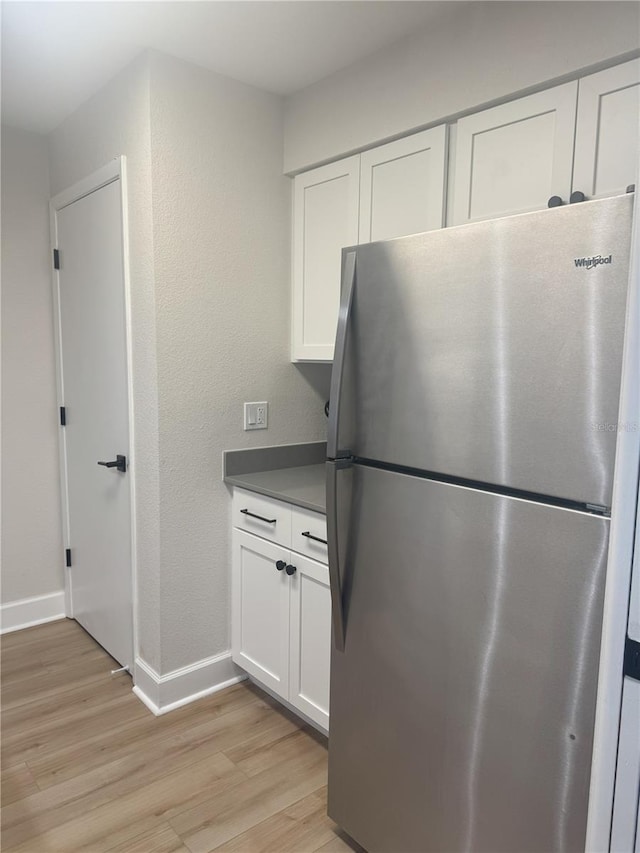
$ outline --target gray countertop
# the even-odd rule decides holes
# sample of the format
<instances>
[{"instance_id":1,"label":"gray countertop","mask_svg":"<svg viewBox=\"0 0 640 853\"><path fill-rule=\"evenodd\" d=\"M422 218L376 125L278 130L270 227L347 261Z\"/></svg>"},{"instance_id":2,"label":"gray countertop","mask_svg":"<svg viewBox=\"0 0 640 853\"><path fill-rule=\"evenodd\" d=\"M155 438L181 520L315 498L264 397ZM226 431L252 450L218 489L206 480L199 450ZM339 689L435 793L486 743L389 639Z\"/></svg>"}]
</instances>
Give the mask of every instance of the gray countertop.
<instances>
[{"instance_id":1,"label":"gray countertop","mask_svg":"<svg viewBox=\"0 0 640 853\"><path fill-rule=\"evenodd\" d=\"M324 463L311 465L227 476L225 482L277 499L282 500L314 511L326 513L325 488L325 482L326 476Z\"/></svg>"},{"instance_id":2,"label":"gray countertop","mask_svg":"<svg viewBox=\"0 0 640 853\"><path fill-rule=\"evenodd\" d=\"M326 442L313 442L308 444L288 445L232 451L226 451L223 455L223 477L227 484L239 487L321 513L326 513L325 482L325 472Z\"/></svg>"}]
</instances>

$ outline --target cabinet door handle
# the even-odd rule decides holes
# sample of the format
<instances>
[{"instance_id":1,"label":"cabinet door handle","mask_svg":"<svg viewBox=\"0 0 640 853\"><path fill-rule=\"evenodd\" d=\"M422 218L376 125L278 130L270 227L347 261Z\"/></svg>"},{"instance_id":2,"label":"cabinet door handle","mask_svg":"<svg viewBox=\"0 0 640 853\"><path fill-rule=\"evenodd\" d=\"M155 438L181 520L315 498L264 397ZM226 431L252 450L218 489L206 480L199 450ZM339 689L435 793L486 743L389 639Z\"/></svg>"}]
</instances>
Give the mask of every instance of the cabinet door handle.
<instances>
[{"instance_id":1,"label":"cabinet door handle","mask_svg":"<svg viewBox=\"0 0 640 853\"><path fill-rule=\"evenodd\" d=\"M247 509L241 509L240 512L248 516L262 521L271 524L276 524L277 519L269 519L251 512Z\"/></svg>"},{"instance_id":2,"label":"cabinet door handle","mask_svg":"<svg viewBox=\"0 0 640 853\"><path fill-rule=\"evenodd\" d=\"M327 540L323 539L311 534L309 531L308 531L300 533L302 536L310 539L317 542L327 545Z\"/></svg>"},{"instance_id":3,"label":"cabinet door handle","mask_svg":"<svg viewBox=\"0 0 640 853\"><path fill-rule=\"evenodd\" d=\"M279 572L285 569L286 565L285 561L279 560L275 562L276 568Z\"/></svg>"},{"instance_id":4,"label":"cabinet door handle","mask_svg":"<svg viewBox=\"0 0 640 853\"><path fill-rule=\"evenodd\" d=\"M288 576L292 576L297 571L296 567L290 564L286 566L286 573Z\"/></svg>"}]
</instances>

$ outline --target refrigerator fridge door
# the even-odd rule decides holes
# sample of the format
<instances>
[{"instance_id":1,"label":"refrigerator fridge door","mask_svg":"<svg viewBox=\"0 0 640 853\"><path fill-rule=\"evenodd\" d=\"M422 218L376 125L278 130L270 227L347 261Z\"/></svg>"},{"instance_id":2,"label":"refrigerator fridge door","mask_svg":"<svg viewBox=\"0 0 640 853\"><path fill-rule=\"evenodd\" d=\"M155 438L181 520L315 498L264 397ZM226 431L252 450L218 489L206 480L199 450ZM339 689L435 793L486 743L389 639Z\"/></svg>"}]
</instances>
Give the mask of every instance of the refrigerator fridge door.
<instances>
[{"instance_id":1,"label":"refrigerator fridge door","mask_svg":"<svg viewBox=\"0 0 640 853\"><path fill-rule=\"evenodd\" d=\"M584 851L606 554L609 523L607 518L356 465L349 471L353 492L349 547L342 579L345 611L345 648L332 653L329 758L329 815L371 853L467 851L494 853Z\"/></svg>"},{"instance_id":2,"label":"refrigerator fridge door","mask_svg":"<svg viewBox=\"0 0 640 853\"><path fill-rule=\"evenodd\" d=\"M632 194L361 246L344 252L355 253L355 281L348 313L346 284L338 338L345 330L344 363L334 362L332 410L340 416L330 421L329 456L353 455L363 458L580 502L610 506L626 302L632 207Z\"/></svg>"}]
</instances>

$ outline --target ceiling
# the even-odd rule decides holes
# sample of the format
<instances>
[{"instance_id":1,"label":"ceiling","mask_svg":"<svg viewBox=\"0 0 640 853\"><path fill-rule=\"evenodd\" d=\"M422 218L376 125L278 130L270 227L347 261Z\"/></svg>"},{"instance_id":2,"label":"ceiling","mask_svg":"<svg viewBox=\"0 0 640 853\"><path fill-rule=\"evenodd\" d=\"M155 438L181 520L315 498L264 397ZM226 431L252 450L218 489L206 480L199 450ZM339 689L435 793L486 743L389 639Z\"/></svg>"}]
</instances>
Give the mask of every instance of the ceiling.
<instances>
[{"instance_id":1,"label":"ceiling","mask_svg":"<svg viewBox=\"0 0 640 853\"><path fill-rule=\"evenodd\" d=\"M50 131L145 49L152 48L275 93L286 95L309 85L399 39L420 27L425 27L460 3L393 0L172 0L72 2L22 2L11 0L2 3L2 120L8 124L43 133Z\"/></svg>"}]
</instances>

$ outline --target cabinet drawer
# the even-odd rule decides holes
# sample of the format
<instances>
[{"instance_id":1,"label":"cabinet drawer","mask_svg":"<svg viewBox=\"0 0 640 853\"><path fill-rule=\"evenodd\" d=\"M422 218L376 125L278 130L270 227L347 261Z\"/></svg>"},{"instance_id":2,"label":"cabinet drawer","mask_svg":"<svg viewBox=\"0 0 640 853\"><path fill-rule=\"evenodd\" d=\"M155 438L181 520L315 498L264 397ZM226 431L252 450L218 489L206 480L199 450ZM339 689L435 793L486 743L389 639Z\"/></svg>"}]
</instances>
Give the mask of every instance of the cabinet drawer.
<instances>
[{"instance_id":1,"label":"cabinet drawer","mask_svg":"<svg viewBox=\"0 0 640 853\"><path fill-rule=\"evenodd\" d=\"M323 514L297 507L292 507L291 544L292 550L324 563L328 563L327 544L327 531L326 518Z\"/></svg>"},{"instance_id":2,"label":"cabinet drawer","mask_svg":"<svg viewBox=\"0 0 640 853\"><path fill-rule=\"evenodd\" d=\"M251 492L240 489L234 489L232 512L232 523L234 527L248 532L288 548L291 546L291 508L288 504Z\"/></svg>"}]
</instances>

